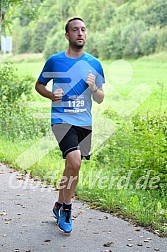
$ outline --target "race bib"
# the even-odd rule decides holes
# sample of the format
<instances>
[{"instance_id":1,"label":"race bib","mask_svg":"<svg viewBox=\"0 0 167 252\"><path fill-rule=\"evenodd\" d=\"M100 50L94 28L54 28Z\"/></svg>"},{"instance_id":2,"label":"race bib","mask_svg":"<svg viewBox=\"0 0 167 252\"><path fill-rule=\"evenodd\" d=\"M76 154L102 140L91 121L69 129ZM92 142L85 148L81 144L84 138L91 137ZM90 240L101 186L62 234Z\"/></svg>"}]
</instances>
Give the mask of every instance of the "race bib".
<instances>
[{"instance_id":1,"label":"race bib","mask_svg":"<svg viewBox=\"0 0 167 252\"><path fill-rule=\"evenodd\" d=\"M84 96L69 96L68 99L69 97L68 101L65 102L64 107L64 112L71 112L75 113L82 112L86 111L86 106Z\"/></svg>"}]
</instances>

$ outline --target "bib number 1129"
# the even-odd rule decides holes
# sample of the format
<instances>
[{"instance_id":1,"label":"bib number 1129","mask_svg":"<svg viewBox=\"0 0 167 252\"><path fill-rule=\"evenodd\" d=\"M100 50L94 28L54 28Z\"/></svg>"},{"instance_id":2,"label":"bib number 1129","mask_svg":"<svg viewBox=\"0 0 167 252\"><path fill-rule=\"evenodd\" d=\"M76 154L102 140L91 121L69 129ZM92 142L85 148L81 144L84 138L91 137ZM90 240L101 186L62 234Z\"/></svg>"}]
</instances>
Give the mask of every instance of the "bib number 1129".
<instances>
[{"instance_id":1,"label":"bib number 1129","mask_svg":"<svg viewBox=\"0 0 167 252\"><path fill-rule=\"evenodd\" d=\"M85 101L83 100L74 100L72 101L68 101L68 106L70 107L77 108L84 107L85 103Z\"/></svg>"}]
</instances>

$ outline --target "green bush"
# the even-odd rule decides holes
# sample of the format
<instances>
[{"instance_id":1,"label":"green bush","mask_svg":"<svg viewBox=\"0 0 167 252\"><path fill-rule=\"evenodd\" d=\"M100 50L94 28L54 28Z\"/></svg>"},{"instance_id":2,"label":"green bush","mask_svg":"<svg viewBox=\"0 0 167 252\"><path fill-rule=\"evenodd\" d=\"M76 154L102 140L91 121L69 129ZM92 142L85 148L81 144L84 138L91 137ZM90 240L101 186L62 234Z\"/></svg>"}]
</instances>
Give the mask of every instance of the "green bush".
<instances>
[{"instance_id":1,"label":"green bush","mask_svg":"<svg viewBox=\"0 0 167 252\"><path fill-rule=\"evenodd\" d=\"M165 113L164 115L151 117L144 117L140 115L133 117L134 132L132 133L134 144L134 149L135 153L133 155L135 159L134 166L136 170L136 176L143 175L148 170L152 171L152 176L159 175L161 184L160 186L164 186L167 182L166 174L167 172L167 165L166 167L167 159L166 153L167 139L167 131L166 133L167 125L167 116Z\"/></svg>"},{"instance_id":2,"label":"green bush","mask_svg":"<svg viewBox=\"0 0 167 252\"><path fill-rule=\"evenodd\" d=\"M47 119L46 120L42 119L34 118L34 114L39 112L39 109L32 109L28 108L27 103L31 101L32 91L32 85L35 81L33 77L28 75L22 77L22 78L17 75L14 67L12 63L6 63L0 65L0 118L1 116L0 125L0 134L6 138L15 139L16 137L24 139L31 138L41 135L45 135L50 125Z\"/></svg>"},{"instance_id":3,"label":"green bush","mask_svg":"<svg viewBox=\"0 0 167 252\"><path fill-rule=\"evenodd\" d=\"M128 172L132 171L130 183L134 186L138 179L145 175L149 172L150 179L158 175L160 179L159 187L165 188L167 181L166 175L167 171L167 165L166 167L167 159L166 151L167 143L167 116L166 114L159 116L145 116L138 114L132 118L132 121L126 121L121 123L121 127L117 129L116 133L110 138L106 141L103 147L97 153L97 164L104 169L109 169L112 174L118 174L122 176L127 176Z\"/></svg>"},{"instance_id":4,"label":"green bush","mask_svg":"<svg viewBox=\"0 0 167 252\"><path fill-rule=\"evenodd\" d=\"M120 33L120 29L108 28L105 32L104 34L99 34L99 36L97 38L97 43L96 41L97 46L98 54L101 59L108 59L112 58L113 59L117 59L121 58L122 54L122 46Z\"/></svg>"},{"instance_id":5,"label":"green bush","mask_svg":"<svg viewBox=\"0 0 167 252\"><path fill-rule=\"evenodd\" d=\"M159 52L163 50L166 50L167 48L167 27L163 27L165 28L161 28L158 32L157 45L157 51Z\"/></svg>"},{"instance_id":6,"label":"green bush","mask_svg":"<svg viewBox=\"0 0 167 252\"><path fill-rule=\"evenodd\" d=\"M123 49L122 56L124 57L137 58L141 56L140 42L142 33L146 30L146 26L145 26L144 22L140 21L134 21L129 24L130 25L125 26L121 33L121 39L123 47Z\"/></svg>"},{"instance_id":7,"label":"green bush","mask_svg":"<svg viewBox=\"0 0 167 252\"><path fill-rule=\"evenodd\" d=\"M30 76L28 75L21 78L15 73L16 71L12 63L8 62L4 62L6 63L0 65L0 106L2 107L8 105L12 105L12 106L19 101L24 97L25 97L29 98L31 94L32 90L32 81L34 81L34 79Z\"/></svg>"},{"instance_id":8,"label":"green bush","mask_svg":"<svg viewBox=\"0 0 167 252\"><path fill-rule=\"evenodd\" d=\"M141 38L139 42L139 44L142 56L143 55L147 55L152 54L156 51L157 41L157 32L154 30L149 30L151 31L147 31L143 33L142 32Z\"/></svg>"},{"instance_id":9,"label":"green bush","mask_svg":"<svg viewBox=\"0 0 167 252\"><path fill-rule=\"evenodd\" d=\"M85 51L86 51L91 54L95 57L96 57L100 56L98 55L97 42L99 38L99 33L90 33L87 38L85 46Z\"/></svg>"}]
</instances>

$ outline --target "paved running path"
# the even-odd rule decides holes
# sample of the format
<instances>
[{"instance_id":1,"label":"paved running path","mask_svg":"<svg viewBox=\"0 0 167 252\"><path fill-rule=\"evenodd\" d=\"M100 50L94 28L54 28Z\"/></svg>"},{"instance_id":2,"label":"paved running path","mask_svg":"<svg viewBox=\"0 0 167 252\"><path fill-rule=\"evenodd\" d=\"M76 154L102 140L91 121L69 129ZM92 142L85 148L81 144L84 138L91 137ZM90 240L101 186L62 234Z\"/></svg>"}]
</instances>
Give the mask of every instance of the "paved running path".
<instances>
[{"instance_id":1,"label":"paved running path","mask_svg":"<svg viewBox=\"0 0 167 252\"><path fill-rule=\"evenodd\" d=\"M87 205L79 201L74 201L73 206L73 231L70 235L66 235L59 231L51 214L52 207L54 203L57 192L50 187L46 187L38 181L28 178L20 173L8 168L4 165L0 164L0 251L5 252L88 252L152 252L156 251L167 252L167 239L159 237L142 229L137 232L135 227L127 222L111 215L97 210L89 209Z\"/></svg>"}]
</instances>

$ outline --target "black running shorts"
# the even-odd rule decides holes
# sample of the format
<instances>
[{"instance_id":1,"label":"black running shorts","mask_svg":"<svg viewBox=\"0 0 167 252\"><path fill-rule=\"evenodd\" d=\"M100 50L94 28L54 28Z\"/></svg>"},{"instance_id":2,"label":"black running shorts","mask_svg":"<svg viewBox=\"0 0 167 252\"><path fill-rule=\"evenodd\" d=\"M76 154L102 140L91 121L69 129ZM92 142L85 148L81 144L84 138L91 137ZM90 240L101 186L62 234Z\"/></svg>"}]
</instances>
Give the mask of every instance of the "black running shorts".
<instances>
[{"instance_id":1,"label":"black running shorts","mask_svg":"<svg viewBox=\"0 0 167 252\"><path fill-rule=\"evenodd\" d=\"M91 139L92 131L92 127L90 126L77 126L61 123L63 124L56 124L52 125L52 130L59 144L60 149L62 152L63 158L65 159L68 153L69 153L75 150L79 150L81 151L81 155L82 159L84 156L88 161L90 158Z\"/></svg>"}]
</instances>

